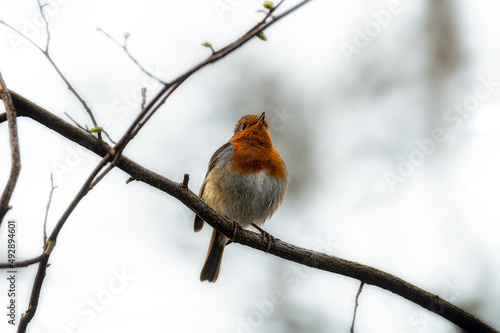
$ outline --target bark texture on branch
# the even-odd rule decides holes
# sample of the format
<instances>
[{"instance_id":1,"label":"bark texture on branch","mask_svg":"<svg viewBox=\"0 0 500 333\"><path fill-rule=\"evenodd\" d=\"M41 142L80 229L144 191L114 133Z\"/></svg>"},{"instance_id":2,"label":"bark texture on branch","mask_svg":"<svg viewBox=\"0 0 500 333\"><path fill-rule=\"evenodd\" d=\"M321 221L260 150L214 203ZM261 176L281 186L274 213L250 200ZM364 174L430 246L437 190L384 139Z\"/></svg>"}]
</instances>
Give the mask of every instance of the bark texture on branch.
<instances>
[{"instance_id":1,"label":"bark texture on branch","mask_svg":"<svg viewBox=\"0 0 500 333\"><path fill-rule=\"evenodd\" d=\"M468 332L498 332L469 313L435 295L407 282L400 278L372 267L326 254L298 247L277 239L269 251L270 254L311 267L357 279L365 283L385 289L411 301L447 319ZM172 181L142 166L123 155L116 166L131 176L134 180L146 183L176 198L202 218L209 224L227 236L232 237L234 231L233 226L228 220L219 215L183 184ZM70 140L92 151L102 157L107 153L107 149L92 135L74 126L17 94L11 93L19 116L27 116L44 125ZM267 241L262 239L260 235L246 230L237 230L234 242L242 244L265 252L267 248Z\"/></svg>"},{"instance_id":2,"label":"bark texture on branch","mask_svg":"<svg viewBox=\"0 0 500 333\"><path fill-rule=\"evenodd\" d=\"M6 109L5 118L8 122L10 147L11 149L11 169L8 181L0 198L0 227L8 210L10 209L9 202L15 188L20 172L21 166L19 142L17 127L17 113L10 93L0 72L0 97L3 101Z\"/></svg>"}]
</instances>

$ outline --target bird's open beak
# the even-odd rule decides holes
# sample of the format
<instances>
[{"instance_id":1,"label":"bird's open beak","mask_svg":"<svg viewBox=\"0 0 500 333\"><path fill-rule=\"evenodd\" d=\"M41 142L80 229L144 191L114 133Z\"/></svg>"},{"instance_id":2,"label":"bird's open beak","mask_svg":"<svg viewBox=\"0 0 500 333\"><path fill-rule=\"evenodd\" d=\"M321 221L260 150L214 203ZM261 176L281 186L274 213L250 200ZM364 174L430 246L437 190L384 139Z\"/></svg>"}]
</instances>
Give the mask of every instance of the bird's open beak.
<instances>
[{"instance_id":1,"label":"bird's open beak","mask_svg":"<svg viewBox=\"0 0 500 333\"><path fill-rule=\"evenodd\" d=\"M265 120L265 113L264 111L258 119L256 123L257 124L261 122L263 120Z\"/></svg>"}]
</instances>

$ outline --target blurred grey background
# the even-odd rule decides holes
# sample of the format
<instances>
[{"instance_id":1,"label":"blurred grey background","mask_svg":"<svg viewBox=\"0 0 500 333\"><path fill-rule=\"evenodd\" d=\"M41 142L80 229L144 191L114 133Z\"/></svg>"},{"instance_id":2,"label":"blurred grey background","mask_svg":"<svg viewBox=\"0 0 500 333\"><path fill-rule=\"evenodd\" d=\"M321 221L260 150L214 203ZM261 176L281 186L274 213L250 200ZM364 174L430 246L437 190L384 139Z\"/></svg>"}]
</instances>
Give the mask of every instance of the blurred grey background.
<instances>
[{"instance_id":1,"label":"blurred grey background","mask_svg":"<svg viewBox=\"0 0 500 333\"><path fill-rule=\"evenodd\" d=\"M191 190L198 192L212 153L231 137L234 124L242 114L266 112L275 145L287 164L291 178L288 198L264 228L276 237L292 243L377 267L437 294L500 329L499 205L500 127L499 8L498 1L313 1L266 31L267 42L255 39L221 61L202 70L183 84L127 148L124 155L177 182L189 172ZM192 232L193 213L172 197L140 183L124 184L129 176L116 169L81 202L61 232L42 291L38 312L30 325L29 332L127 332L148 331L211 332L349 332L358 281L310 269L237 245L228 246L217 284L199 283L199 273L207 250L211 229L207 225L199 235ZM86 1L52 0L45 9L50 23L52 57L90 106L99 122L116 141L140 109L140 87L147 86L149 98L161 87L138 70L121 50L95 28L99 27L120 40L129 32L129 51L158 76L168 81L210 55L201 43L209 40L216 50L239 37L262 18L262 1ZM52 227L100 159L28 118L19 121L23 169L7 217L18 219L18 260L39 255L42 244L42 224L53 172L56 186L48 226ZM66 111L81 124L91 125L87 115L38 50L0 25L0 68L8 87L62 117ZM361 295L356 326L358 332L459 332L458 328L439 317L386 291L366 285ZM0 17L42 45L46 36L35 1L0 1ZM18 316L26 310L36 267L19 270ZM10 166L7 126L0 124L0 184L5 184ZM2 333L15 330L2 319ZM5 244L5 229L1 229L0 244ZM7 290L6 280L1 278L0 290ZM0 259L5 262L6 250L0 250ZM283 10L298 2L286 1Z\"/></svg>"}]
</instances>

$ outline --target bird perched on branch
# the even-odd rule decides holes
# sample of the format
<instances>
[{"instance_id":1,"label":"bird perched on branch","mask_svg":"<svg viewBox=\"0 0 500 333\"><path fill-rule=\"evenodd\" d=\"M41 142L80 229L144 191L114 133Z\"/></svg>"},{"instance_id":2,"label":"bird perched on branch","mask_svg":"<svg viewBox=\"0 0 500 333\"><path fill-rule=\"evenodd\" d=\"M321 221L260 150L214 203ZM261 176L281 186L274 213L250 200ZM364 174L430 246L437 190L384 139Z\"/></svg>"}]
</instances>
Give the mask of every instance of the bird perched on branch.
<instances>
[{"instance_id":1,"label":"bird perched on branch","mask_svg":"<svg viewBox=\"0 0 500 333\"><path fill-rule=\"evenodd\" d=\"M267 219L271 217L286 196L289 178L285 163L274 148L264 113L259 116L255 115L247 115L240 118L236 124L233 137L225 144L216 151L210 160L208 170L200 191L199 196L211 207L220 214L231 220L235 226L244 227L253 226L261 232L263 237L268 237L268 251L275 238L260 228ZM219 275L223 251L229 240L226 236L214 229L212 235L208 252L200 277L201 281L215 282ZM197 215L194 222L194 231L198 232L202 229L204 221Z\"/></svg>"}]
</instances>

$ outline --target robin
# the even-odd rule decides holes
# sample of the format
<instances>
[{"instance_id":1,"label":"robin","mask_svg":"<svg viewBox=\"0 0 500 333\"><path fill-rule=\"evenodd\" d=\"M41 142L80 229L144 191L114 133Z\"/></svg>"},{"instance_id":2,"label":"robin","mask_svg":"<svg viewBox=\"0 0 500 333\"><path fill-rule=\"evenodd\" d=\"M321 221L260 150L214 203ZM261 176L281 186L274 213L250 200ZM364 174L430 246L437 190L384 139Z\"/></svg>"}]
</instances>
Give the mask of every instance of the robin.
<instances>
[{"instance_id":1,"label":"robin","mask_svg":"<svg viewBox=\"0 0 500 333\"><path fill-rule=\"evenodd\" d=\"M268 237L268 251L273 237L259 227L271 217L286 196L289 178L285 163L274 148L265 117L265 111L260 116L254 115L246 115L240 118L234 127L234 134L230 140L216 151L210 160L207 173L201 188L199 195L207 204L220 214L228 218L238 227L247 227L251 225L261 232L263 237ZM200 281L216 282L219 274L223 252L230 239L214 229L212 235L206 259L200 275ZM202 228L205 222L197 215L194 221L194 230L198 233Z\"/></svg>"}]
</instances>

